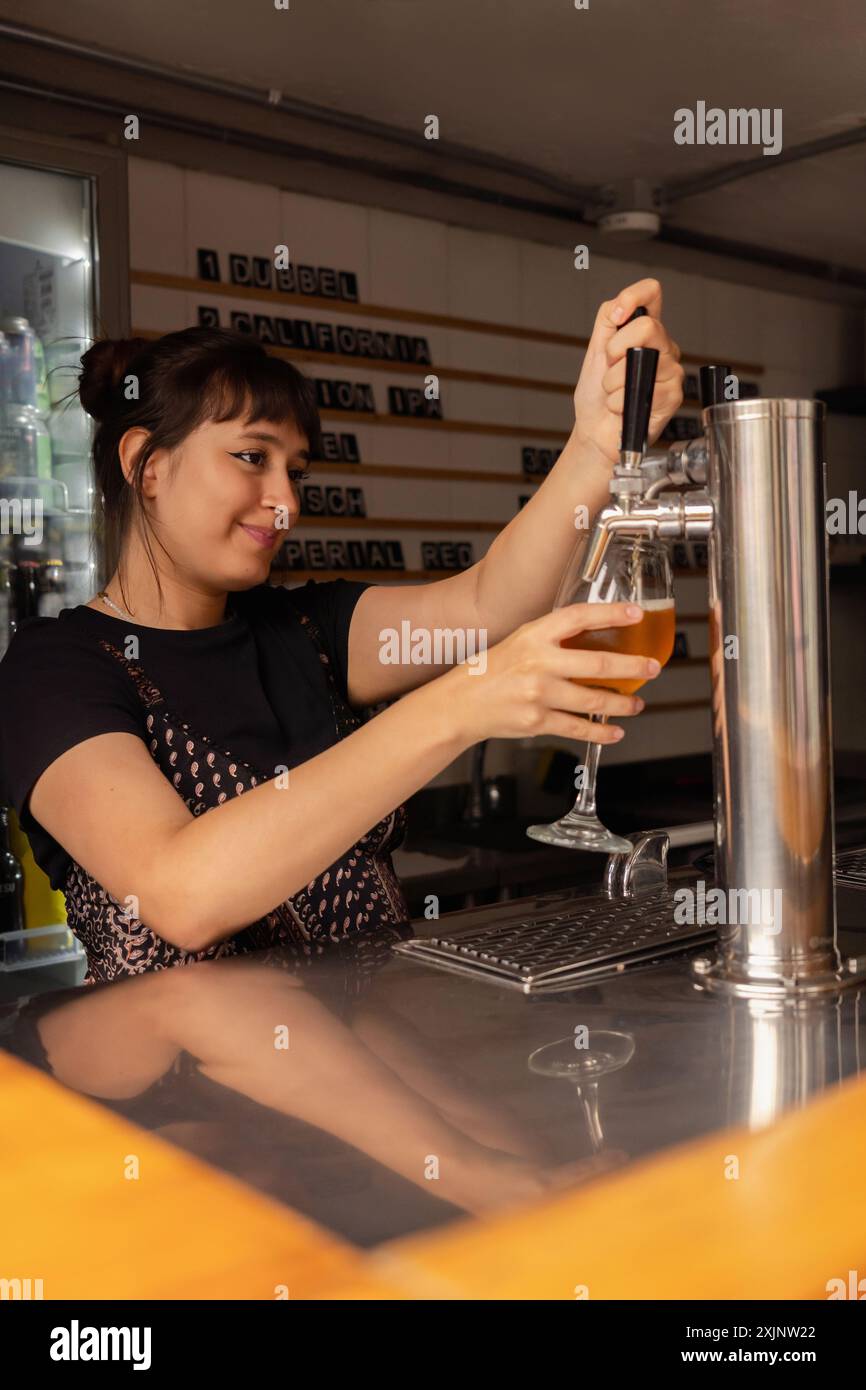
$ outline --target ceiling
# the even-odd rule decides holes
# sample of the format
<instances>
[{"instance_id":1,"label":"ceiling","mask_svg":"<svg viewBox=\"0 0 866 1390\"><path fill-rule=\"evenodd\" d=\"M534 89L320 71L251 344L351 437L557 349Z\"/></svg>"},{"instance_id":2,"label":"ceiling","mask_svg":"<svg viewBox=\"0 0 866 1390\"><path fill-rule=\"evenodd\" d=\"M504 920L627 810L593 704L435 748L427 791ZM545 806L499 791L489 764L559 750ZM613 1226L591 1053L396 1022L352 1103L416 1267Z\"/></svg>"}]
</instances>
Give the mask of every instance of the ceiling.
<instances>
[{"instance_id":1,"label":"ceiling","mask_svg":"<svg viewBox=\"0 0 866 1390\"><path fill-rule=\"evenodd\" d=\"M690 0L588 0L587 10L576 10L571 0L289 0L288 10L277 10L272 0L170 0L118 5L117 0L0 0L0 17L191 73L205 74L383 122L418 136L429 114L439 117L441 139L517 161L568 185L583 187L639 177L652 183L673 184L761 155L758 149L674 143L674 111L703 99L708 106L782 108L784 149L866 125L863 65L866 13L846 0L735 0L703 9ZM866 176L866 142L785 165L765 156L757 173L672 203L665 220L668 226L866 272L866 236L861 213ZM536 197L563 203L563 197L539 186ZM279 134L280 111L267 113Z\"/></svg>"}]
</instances>

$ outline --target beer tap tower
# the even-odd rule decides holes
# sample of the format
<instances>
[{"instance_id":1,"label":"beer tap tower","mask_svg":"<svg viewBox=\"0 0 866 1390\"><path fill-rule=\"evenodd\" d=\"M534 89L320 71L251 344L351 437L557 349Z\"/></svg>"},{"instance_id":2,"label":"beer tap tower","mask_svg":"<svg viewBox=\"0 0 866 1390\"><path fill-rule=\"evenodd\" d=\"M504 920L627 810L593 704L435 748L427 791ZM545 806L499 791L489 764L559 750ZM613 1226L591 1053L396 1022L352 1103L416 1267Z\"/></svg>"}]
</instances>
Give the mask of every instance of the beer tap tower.
<instances>
[{"instance_id":1,"label":"beer tap tower","mask_svg":"<svg viewBox=\"0 0 866 1390\"><path fill-rule=\"evenodd\" d=\"M841 960L836 939L831 711L829 672L829 603L823 443L824 403L805 399L736 399L736 379L725 366L701 369L704 436L647 456L644 450L658 355L652 348L628 352L621 457L609 485L613 500L598 514L585 554L584 579L592 581L613 535L709 541L710 657L714 694L713 760L716 887L722 890L725 909L716 956L693 961L694 981L704 988L749 997L796 998L839 989L866 981L866 962Z\"/></svg>"}]
</instances>

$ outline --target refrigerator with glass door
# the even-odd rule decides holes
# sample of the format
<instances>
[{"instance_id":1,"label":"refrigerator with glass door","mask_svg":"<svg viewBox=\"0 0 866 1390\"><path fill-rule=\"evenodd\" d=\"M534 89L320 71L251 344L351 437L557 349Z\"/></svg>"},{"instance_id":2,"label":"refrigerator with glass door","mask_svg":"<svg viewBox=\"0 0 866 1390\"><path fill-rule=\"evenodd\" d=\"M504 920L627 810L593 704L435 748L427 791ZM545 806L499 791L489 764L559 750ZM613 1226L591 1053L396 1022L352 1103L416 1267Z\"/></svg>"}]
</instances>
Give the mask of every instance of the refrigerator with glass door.
<instances>
[{"instance_id":1,"label":"refrigerator with glass door","mask_svg":"<svg viewBox=\"0 0 866 1390\"><path fill-rule=\"evenodd\" d=\"M20 625L87 601L106 579L90 459L91 423L76 398L80 356L98 336L129 336L128 216L125 156L117 151L0 127L0 658ZM53 891L13 813L9 815L11 850L22 865L25 931L0 933L0 996L6 981L33 983L51 973L33 968L47 965L68 984L79 979L81 964L67 929L63 893Z\"/></svg>"},{"instance_id":2,"label":"refrigerator with glass door","mask_svg":"<svg viewBox=\"0 0 866 1390\"><path fill-rule=\"evenodd\" d=\"M98 336L125 336L128 332L128 234L125 157L112 150L0 129L0 657L18 626L35 616L51 616L92 596L104 577L90 456L91 422L78 403L76 388L81 355Z\"/></svg>"}]
</instances>

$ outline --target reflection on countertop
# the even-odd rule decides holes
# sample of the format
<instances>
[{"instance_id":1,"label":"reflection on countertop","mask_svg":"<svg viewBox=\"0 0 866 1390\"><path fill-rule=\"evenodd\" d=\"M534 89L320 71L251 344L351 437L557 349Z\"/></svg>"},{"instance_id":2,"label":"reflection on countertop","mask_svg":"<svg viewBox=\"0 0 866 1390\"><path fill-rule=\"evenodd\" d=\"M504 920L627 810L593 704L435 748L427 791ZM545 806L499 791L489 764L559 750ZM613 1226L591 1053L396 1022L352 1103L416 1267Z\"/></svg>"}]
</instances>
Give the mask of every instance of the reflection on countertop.
<instances>
[{"instance_id":1,"label":"reflection on countertop","mask_svg":"<svg viewBox=\"0 0 866 1390\"><path fill-rule=\"evenodd\" d=\"M385 933L335 945L309 957L276 950L160 971L102 986L56 992L0 1007L0 1046L163 1138L211 1163L362 1246L531 1200L559 1186L570 1187L667 1146L732 1125L762 1126L861 1069L866 1058L862 996L856 991L798 1006L724 1000L695 991L684 959L551 997L526 996L494 984L444 974L392 956L397 934ZM840 890L840 946L846 922L866 927L866 892Z\"/></svg>"}]
</instances>

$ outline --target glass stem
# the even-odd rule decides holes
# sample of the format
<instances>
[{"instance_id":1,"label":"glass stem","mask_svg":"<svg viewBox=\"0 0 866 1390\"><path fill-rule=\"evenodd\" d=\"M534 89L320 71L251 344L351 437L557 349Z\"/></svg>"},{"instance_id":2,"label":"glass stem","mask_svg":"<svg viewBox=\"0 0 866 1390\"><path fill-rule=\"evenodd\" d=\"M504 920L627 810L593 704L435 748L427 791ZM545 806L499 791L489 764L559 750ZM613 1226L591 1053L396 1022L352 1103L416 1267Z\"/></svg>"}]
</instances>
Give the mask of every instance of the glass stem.
<instances>
[{"instance_id":1,"label":"glass stem","mask_svg":"<svg viewBox=\"0 0 866 1390\"><path fill-rule=\"evenodd\" d=\"M589 741L586 746L583 782L573 809L574 814L589 816L596 816L596 784L598 764L601 750L601 744ZM604 723L607 716L590 715L593 722Z\"/></svg>"},{"instance_id":2,"label":"glass stem","mask_svg":"<svg viewBox=\"0 0 866 1390\"><path fill-rule=\"evenodd\" d=\"M583 1110L593 1153L601 1153L604 1148L604 1136L600 1120L598 1082L581 1083L576 1088Z\"/></svg>"}]
</instances>

